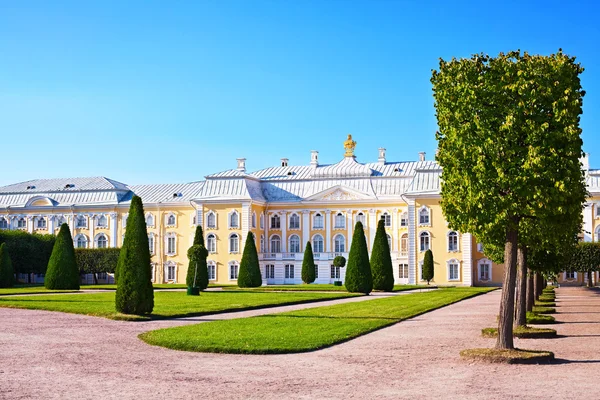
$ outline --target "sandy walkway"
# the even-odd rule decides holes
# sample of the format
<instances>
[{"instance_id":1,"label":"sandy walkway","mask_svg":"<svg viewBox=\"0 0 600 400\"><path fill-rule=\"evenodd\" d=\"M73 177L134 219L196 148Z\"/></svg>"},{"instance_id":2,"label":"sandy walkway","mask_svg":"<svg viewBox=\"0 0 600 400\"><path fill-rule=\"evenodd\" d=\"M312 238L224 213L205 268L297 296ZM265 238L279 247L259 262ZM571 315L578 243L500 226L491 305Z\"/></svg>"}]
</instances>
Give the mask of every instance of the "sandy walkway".
<instances>
[{"instance_id":1,"label":"sandy walkway","mask_svg":"<svg viewBox=\"0 0 600 400\"><path fill-rule=\"evenodd\" d=\"M543 366L470 365L457 357L462 348L492 346L494 341L479 337L480 328L494 325L500 295L499 291L467 300L328 349L307 354L263 356L223 355L179 352L149 346L135 338L139 332L180 321L156 321L148 323L133 323L67 314L0 308L0 398L280 398L410 398L503 399L518 398L541 399L597 399L595 378L600 372L600 295L586 290L565 288L558 291L559 312L557 319L566 323L555 326L563 338L551 340L520 340L519 347L549 349L566 362ZM256 310L242 315L256 315Z\"/></svg>"}]
</instances>

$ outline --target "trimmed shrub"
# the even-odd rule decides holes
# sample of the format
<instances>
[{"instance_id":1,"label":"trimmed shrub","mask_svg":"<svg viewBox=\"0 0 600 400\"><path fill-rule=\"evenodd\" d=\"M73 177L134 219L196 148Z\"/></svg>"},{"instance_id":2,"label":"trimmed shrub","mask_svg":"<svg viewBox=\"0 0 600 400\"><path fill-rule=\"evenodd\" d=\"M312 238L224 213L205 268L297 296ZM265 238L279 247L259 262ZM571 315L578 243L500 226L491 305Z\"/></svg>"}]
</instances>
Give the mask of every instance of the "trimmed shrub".
<instances>
[{"instance_id":1,"label":"trimmed shrub","mask_svg":"<svg viewBox=\"0 0 600 400\"><path fill-rule=\"evenodd\" d=\"M424 257L422 271L422 279L427 281L428 286L429 285L431 280L433 280L434 276L434 263L432 251L428 249L425 254Z\"/></svg>"},{"instance_id":2,"label":"trimmed shrub","mask_svg":"<svg viewBox=\"0 0 600 400\"><path fill-rule=\"evenodd\" d=\"M79 280L80 282L79 268L76 262L73 241L69 227L66 223L61 226L54 245L45 276L44 284L47 289L60 290L79 290Z\"/></svg>"},{"instance_id":3,"label":"trimmed shrub","mask_svg":"<svg viewBox=\"0 0 600 400\"><path fill-rule=\"evenodd\" d=\"M15 273L20 273L24 274L33 273L45 273L48 265L55 241L55 236L50 234L41 235L36 233L32 234L24 231L15 230L13 231L0 231L0 244L6 243L7 249L11 256L11 260L13 267Z\"/></svg>"},{"instance_id":4,"label":"trimmed shrub","mask_svg":"<svg viewBox=\"0 0 600 400\"><path fill-rule=\"evenodd\" d=\"M385 229L385 223L382 218L378 223L378 225L371 255L370 264L372 273L373 285L373 290L392 291L394 286L393 265L392 263L390 250Z\"/></svg>"},{"instance_id":5,"label":"trimmed shrub","mask_svg":"<svg viewBox=\"0 0 600 400\"><path fill-rule=\"evenodd\" d=\"M14 282L14 272L11 260L8 251L6 244L2 243L0 246L0 288L8 288L13 286Z\"/></svg>"},{"instance_id":6,"label":"trimmed shrub","mask_svg":"<svg viewBox=\"0 0 600 400\"><path fill-rule=\"evenodd\" d=\"M346 258L343 256L336 256L333 261L334 266L342 268L346 266Z\"/></svg>"},{"instance_id":7,"label":"trimmed shrub","mask_svg":"<svg viewBox=\"0 0 600 400\"><path fill-rule=\"evenodd\" d=\"M257 251L254 236L252 232L249 232L246 240L238 274L238 287L244 288L247 287L260 287L262 284L262 279Z\"/></svg>"},{"instance_id":8,"label":"trimmed shrub","mask_svg":"<svg viewBox=\"0 0 600 400\"><path fill-rule=\"evenodd\" d=\"M198 225L196 228L193 244L194 245L198 245L205 246L205 245L202 226Z\"/></svg>"},{"instance_id":9,"label":"trimmed shrub","mask_svg":"<svg viewBox=\"0 0 600 400\"><path fill-rule=\"evenodd\" d=\"M121 249L117 265L117 273L118 277L115 304L117 311L126 314L142 315L151 313L154 306L154 294L151 279L151 266L148 236L147 232L143 206L141 198L137 196L133 196L130 207L127 222L125 239Z\"/></svg>"},{"instance_id":10,"label":"trimmed shrub","mask_svg":"<svg viewBox=\"0 0 600 400\"><path fill-rule=\"evenodd\" d=\"M316 278L314 257L312 249L311 241L308 241L305 248L303 260L302 265L301 277L303 282L309 284L314 282Z\"/></svg>"},{"instance_id":11,"label":"trimmed shrub","mask_svg":"<svg viewBox=\"0 0 600 400\"><path fill-rule=\"evenodd\" d=\"M197 288L200 290L205 290L208 286L208 274L207 261L208 251L203 245L195 244L189 248L187 254L189 262L186 280L186 285L190 288Z\"/></svg>"},{"instance_id":12,"label":"trimmed shrub","mask_svg":"<svg viewBox=\"0 0 600 400\"><path fill-rule=\"evenodd\" d=\"M367 246L362 224L359 220L355 226L348 262L345 279L345 286L348 291L352 292L368 294L372 291L373 287L372 275L369 260Z\"/></svg>"}]
</instances>

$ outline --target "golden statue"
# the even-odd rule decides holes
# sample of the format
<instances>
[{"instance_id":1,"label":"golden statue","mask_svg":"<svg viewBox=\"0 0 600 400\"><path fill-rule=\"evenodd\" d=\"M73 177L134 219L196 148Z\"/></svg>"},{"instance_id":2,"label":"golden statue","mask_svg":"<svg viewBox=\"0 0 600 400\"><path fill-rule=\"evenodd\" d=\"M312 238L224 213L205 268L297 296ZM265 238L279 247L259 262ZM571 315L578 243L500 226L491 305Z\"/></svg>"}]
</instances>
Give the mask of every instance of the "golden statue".
<instances>
[{"instance_id":1,"label":"golden statue","mask_svg":"<svg viewBox=\"0 0 600 400\"><path fill-rule=\"evenodd\" d=\"M356 141L352 140L352 135L348 134L347 140L344 143L345 154L343 155L346 157L354 157L354 150L356 146Z\"/></svg>"}]
</instances>

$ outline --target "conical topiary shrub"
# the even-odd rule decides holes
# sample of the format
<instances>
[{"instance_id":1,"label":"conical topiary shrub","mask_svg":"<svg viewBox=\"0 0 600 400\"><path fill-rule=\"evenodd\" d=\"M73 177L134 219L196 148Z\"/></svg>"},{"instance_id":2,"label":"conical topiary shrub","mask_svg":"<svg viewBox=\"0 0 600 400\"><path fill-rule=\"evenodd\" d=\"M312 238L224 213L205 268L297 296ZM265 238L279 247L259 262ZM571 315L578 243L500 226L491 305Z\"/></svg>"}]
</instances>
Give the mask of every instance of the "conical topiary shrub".
<instances>
[{"instance_id":1,"label":"conical topiary shrub","mask_svg":"<svg viewBox=\"0 0 600 400\"><path fill-rule=\"evenodd\" d=\"M370 266L366 240L362 224L359 220L356 224L354 231L351 248L349 253L345 279L345 287L349 292L353 292L369 294L373 288L372 275Z\"/></svg>"},{"instance_id":2,"label":"conical topiary shrub","mask_svg":"<svg viewBox=\"0 0 600 400\"><path fill-rule=\"evenodd\" d=\"M76 262L75 254L72 236L68 225L66 223L61 225L60 229L55 241L45 276L44 284L47 289L56 290L79 290L80 286L80 278L79 269Z\"/></svg>"},{"instance_id":3,"label":"conical topiary shrub","mask_svg":"<svg viewBox=\"0 0 600 400\"><path fill-rule=\"evenodd\" d=\"M193 246L189 248L187 255L189 261L186 282L188 288L199 288L199 290L205 290L208 286L208 273L207 260L208 252L204 245L203 234L201 226L197 226Z\"/></svg>"},{"instance_id":4,"label":"conical topiary shrub","mask_svg":"<svg viewBox=\"0 0 600 400\"><path fill-rule=\"evenodd\" d=\"M205 246L205 245L202 226L198 225L196 228L193 244L194 245L198 245Z\"/></svg>"},{"instance_id":5,"label":"conical topiary shrub","mask_svg":"<svg viewBox=\"0 0 600 400\"><path fill-rule=\"evenodd\" d=\"M244 288L249 287L260 287L262 284L262 279L259 261L254 236L252 232L248 232L240 265L238 275L238 287Z\"/></svg>"},{"instance_id":6,"label":"conical topiary shrub","mask_svg":"<svg viewBox=\"0 0 600 400\"><path fill-rule=\"evenodd\" d=\"M314 282L316 278L315 265L311 242L308 241L305 248L303 260L302 265L301 277L303 282L309 284Z\"/></svg>"},{"instance_id":7,"label":"conical topiary shrub","mask_svg":"<svg viewBox=\"0 0 600 400\"><path fill-rule=\"evenodd\" d=\"M371 255L370 263L373 281L373 290L392 291L394 286L393 266L391 258L390 250L385 229L385 223L382 218L378 223L378 225Z\"/></svg>"},{"instance_id":8,"label":"conical topiary shrub","mask_svg":"<svg viewBox=\"0 0 600 400\"><path fill-rule=\"evenodd\" d=\"M432 251L429 249L425 252L422 269L422 279L427 281L428 286L429 285L431 280L433 280L434 276L434 263Z\"/></svg>"},{"instance_id":9,"label":"conical topiary shrub","mask_svg":"<svg viewBox=\"0 0 600 400\"><path fill-rule=\"evenodd\" d=\"M11 288L14 284L14 271L7 247L5 243L0 244L0 288Z\"/></svg>"},{"instance_id":10,"label":"conical topiary shrub","mask_svg":"<svg viewBox=\"0 0 600 400\"><path fill-rule=\"evenodd\" d=\"M130 207L127 221L125 238L120 253L117 265L118 277L115 303L117 311L126 314L142 315L151 313L154 305L154 296L151 278L151 265L148 236L141 197L133 196Z\"/></svg>"}]
</instances>

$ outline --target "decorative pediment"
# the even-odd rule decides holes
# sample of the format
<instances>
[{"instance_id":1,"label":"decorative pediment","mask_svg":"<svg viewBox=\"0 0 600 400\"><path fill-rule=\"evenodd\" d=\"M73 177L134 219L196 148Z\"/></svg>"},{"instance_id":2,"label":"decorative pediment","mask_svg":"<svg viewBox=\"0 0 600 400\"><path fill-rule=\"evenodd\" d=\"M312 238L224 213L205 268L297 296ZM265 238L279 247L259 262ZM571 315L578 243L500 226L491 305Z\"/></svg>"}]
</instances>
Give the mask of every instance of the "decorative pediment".
<instances>
[{"instance_id":1,"label":"decorative pediment","mask_svg":"<svg viewBox=\"0 0 600 400\"><path fill-rule=\"evenodd\" d=\"M373 199L373 197L368 195L346 187L341 186L337 186L318 193L306 198L307 201L341 201L364 200Z\"/></svg>"}]
</instances>

